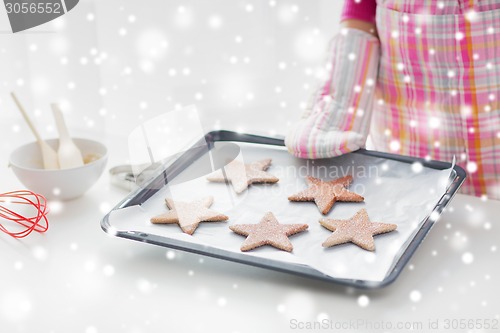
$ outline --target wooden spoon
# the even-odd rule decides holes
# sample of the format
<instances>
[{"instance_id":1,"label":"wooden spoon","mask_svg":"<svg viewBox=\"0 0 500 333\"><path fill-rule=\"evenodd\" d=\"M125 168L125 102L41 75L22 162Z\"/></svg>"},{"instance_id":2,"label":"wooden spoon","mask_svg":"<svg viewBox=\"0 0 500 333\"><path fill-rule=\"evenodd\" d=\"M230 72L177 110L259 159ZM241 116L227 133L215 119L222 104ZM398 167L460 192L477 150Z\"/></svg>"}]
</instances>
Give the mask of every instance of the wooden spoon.
<instances>
[{"instance_id":1,"label":"wooden spoon","mask_svg":"<svg viewBox=\"0 0 500 333\"><path fill-rule=\"evenodd\" d=\"M25 110L13 92L10 93L14 101L34 135L40 148L43 162L44 169L59 169L59 165L58 158L57 154L54 149L50 146L41 138L39 134Z\"/></svg>"},{"instance_id":2,"label":"wooden spoon","mask_svg":"<svg viewBox=\"0 0 500 333\"><path fill-rule=\"evenodd\" d=\"M59 147L57 153L60 168L63 169L78 167L84 165L82 154L80 150L75 144L71 138L68 131L67 127L65 123L63 115L57 104L53 103L51 105L59 134Z\"/></svg>"}]
</instances>

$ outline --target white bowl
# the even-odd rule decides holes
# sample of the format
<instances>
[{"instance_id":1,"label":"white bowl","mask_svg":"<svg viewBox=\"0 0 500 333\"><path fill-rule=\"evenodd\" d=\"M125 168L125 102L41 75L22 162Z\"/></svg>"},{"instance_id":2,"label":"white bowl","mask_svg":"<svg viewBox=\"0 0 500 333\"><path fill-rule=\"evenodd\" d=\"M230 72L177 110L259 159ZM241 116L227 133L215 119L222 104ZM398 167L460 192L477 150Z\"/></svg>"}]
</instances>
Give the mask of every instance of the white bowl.
<instances>
[{"instance_id":1,"label":"white bowl","mask_svg":"<svg viewBox=\"0 0 500 333\"><path fill-rule=\"evenodd\" d=\"M43 169L43 164L40 150L38 144L35 142L24 145L13 151L10 156L10 166L21 183L29 189L37 193L44 195L47 199L64 200L68 200L76 198L84 194L99 178L103 173L107 160L107 148L102 144L94 140L73 138L75 143L81 151L84 158L90 154L98 156L98 159L88 163L83 166L74 168L57 170L47 170ZM45 141L57 151L59 139L51 139Z\"/></svg>"}]
</instances>

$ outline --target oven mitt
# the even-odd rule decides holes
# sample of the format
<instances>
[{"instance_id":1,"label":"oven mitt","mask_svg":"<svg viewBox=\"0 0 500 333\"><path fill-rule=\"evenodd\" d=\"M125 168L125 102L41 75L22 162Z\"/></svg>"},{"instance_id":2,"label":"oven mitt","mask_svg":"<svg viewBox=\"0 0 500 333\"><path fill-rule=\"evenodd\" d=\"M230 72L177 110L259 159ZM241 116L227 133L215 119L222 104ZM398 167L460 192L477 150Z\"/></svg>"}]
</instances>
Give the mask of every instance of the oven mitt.
<instances>
[{"instance_id":1,"label":"oven mitt","mask_svg":"<svg viewBox=\"0 0 500 333\"><path fill-rule=\"evenodd\" d=\"M346 28L333 39L329 48L327 68L327 79L311 97L309 104L299 121L293 125L285 139L285 143L290 153L301 158L326 158L341 155L364 147L368 133L378 69L380 53L380 44L377 38L361 30Z\"/></svg>"}]
</instances>

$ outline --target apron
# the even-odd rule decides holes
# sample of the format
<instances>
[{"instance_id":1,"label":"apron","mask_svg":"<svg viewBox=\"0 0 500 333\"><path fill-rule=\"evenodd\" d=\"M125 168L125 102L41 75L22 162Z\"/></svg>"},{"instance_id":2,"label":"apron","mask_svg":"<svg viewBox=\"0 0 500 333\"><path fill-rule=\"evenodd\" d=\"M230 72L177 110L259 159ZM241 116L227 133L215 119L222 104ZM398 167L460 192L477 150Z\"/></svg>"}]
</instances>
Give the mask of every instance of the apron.
<instances>
[{"instance_id":1,"label":"apron","mask_svg":"<svg viewBox=\"0 0 500 333\"><path fill-rule=\"evenodd\" d=\"M451 162L455 155L458 164L466 170L468 176L462 188L462 193L500 199L500 1L441 1L379 0L377 8L376 22L381 45L381 56L373 115L370 133L376 150Z\"/></svg>"}]
</instances>

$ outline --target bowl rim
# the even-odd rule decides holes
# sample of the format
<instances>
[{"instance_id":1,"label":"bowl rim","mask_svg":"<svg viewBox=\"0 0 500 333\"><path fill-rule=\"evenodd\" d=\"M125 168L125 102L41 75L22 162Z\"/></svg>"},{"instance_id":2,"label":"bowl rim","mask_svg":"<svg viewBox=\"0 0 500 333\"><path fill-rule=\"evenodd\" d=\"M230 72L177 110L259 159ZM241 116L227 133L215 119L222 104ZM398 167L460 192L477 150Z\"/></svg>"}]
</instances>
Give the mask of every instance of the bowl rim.
<instances>
[{"instance_id":1,"label":"bowl rim","mask_svg":"<svg viewBox=\"0 0 500 333\"><path fill-rule=\"evenodd\" d=\"M81 166L69 168L61 169L49 169L37 168L22 166L12 161L12 155L18 151L30 145L38 145L38 141L32 141L19 146L12 151L9 156L9 162L8 166L13 167L27 171L31 171L51 173L68 171L82 169L86 168L105 160L108 158L108 149L106 145L99 141L91 139L76 137L72 137L72 140L81 141L85 141L98 144L104 149L104 154L97 159ZM50 138L43 141L47 142L50 146L49 142L54 141L59 141L59 138Z\"/></svg>"}]
</instances>

